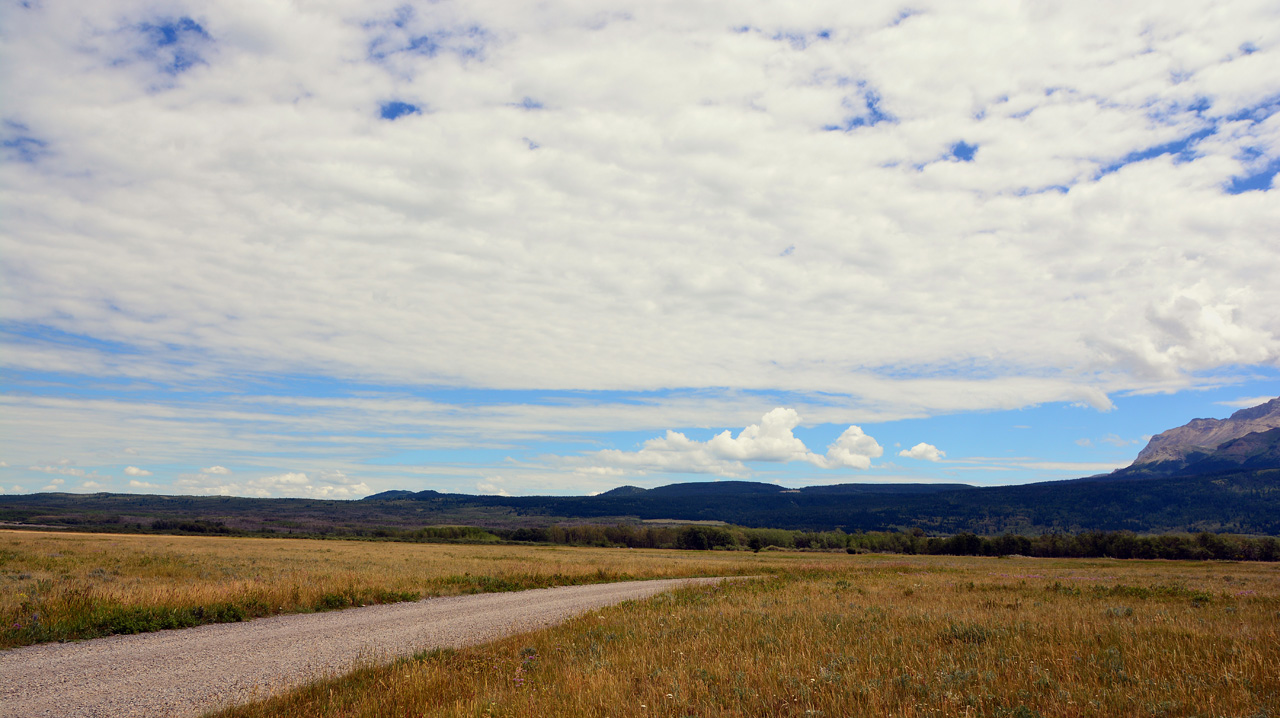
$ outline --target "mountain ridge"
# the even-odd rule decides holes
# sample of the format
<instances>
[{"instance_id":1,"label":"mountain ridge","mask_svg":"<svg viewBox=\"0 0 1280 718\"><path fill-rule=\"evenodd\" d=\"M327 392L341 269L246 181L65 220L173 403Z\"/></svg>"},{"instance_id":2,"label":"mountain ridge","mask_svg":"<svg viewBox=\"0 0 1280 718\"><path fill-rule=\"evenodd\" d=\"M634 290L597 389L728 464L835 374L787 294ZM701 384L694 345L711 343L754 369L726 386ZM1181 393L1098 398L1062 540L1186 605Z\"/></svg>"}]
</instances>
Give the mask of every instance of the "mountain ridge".
<instances>
[{"instance_id":1,"label":"mountain ridge","mask_svg":"<svg viewBox=\"0 0 1280 718\"><path fill-rule=\"evenodd\" d=\"M1154 436L1136 457L1130 468L1142 465L1163 465L1162 471L1176 470L1196 460L1198 455L1208 455L1227 442L1250 434L1280 428L1280 396L1262 404L1238 410L1226 419L1196 418L1181 426L1166 430Z\"/></svg>"}]
</instances>

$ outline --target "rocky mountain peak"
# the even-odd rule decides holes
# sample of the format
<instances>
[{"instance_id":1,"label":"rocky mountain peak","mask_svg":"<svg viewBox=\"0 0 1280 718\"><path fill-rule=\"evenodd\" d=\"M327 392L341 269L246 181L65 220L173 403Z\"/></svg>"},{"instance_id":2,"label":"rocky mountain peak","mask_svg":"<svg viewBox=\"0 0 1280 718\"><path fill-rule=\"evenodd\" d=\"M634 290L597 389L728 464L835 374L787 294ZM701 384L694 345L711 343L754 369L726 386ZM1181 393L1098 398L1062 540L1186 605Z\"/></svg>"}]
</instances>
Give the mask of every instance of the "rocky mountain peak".
<instances>
[{"instance_id":1,"label":"rocky mountain peak","mask_svg":"<svg viewBox=\"0 0 1280 718\"><path fill-rule=\"evenodd\" d=\"M1280 396L1258 406L1242 409L1232 414L1227 421L1254 421L1265 420L1269 417L1273 417L1280 416Z\"/></svg>"},{"instance_id":2,"label":"rocky mountain peak","mask_svg":"<svg viewBox=\"0 0 1280 718\"><path fill-rule=\"evenodd\" d=\"M1148 444L1138 455L1132 466L1171 462L1175 464L1183 464L1212 452L1225 443L1255 432L1265 432L1280 427L1280 397L1257 406L1239 410L1226 419L1195 419L1182 426L1165 431L1153 437Z\"/></svg>"}]
</instances>

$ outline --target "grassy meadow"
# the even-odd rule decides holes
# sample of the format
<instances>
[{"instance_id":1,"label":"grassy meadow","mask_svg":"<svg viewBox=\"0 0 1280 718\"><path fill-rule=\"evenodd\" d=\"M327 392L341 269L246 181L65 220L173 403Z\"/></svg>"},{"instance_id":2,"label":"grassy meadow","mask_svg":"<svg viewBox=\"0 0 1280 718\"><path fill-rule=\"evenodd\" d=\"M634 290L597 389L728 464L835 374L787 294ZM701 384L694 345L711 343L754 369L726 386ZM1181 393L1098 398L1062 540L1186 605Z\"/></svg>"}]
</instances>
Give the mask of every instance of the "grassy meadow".
<instances>
[{"instance_id":1,"label":"grassy meadow","mask_svg":"<svg viewBox=\"0 0 1280 718\"><path fill-rule=\"evenodd\" d=\"M388 666L372 666L265 701L217 713L217 718L427 716L607 716L613 718L663 716L1009 716L1014 717L1207 716L1260 717L1280 715L1280 565L1249 563L809 555L779 574L718 587L689 589L593 612L554 628L468 649L427 651Z\"/></svg>"},{"instance_id":2,"label":"grassy meadow","mask_svg":"<svg viewBox=\"0 0 1280 718\"><path fill-rule=\"evenodd\" d=\"M275 615L417 599L423 597L650 578L756 574L798 563L799 557L772 553L653 551L532 546L509 546L117 534L76 534L0 531L0 649L43 642L142 632Z\"/></svg>"},{"instance_id":3,"label":"grassy meadow","mask_svg":"<svg viewBox=\"0 0 1280 718\"><path fill-rule=\"evenodd\" d=\"M754 575L762 577L712 588L689 589L596 611L551 629L459 651L427 651L390 665L353 667L353 673L219 714L220 718L283 716L791 716L1280 716L1280 564L1259 563L922 556L831 553L688 551L49 533L0 531L0 646L4 647L424 597L628 579L709 575Z\"/></svg>"}]
</instances>

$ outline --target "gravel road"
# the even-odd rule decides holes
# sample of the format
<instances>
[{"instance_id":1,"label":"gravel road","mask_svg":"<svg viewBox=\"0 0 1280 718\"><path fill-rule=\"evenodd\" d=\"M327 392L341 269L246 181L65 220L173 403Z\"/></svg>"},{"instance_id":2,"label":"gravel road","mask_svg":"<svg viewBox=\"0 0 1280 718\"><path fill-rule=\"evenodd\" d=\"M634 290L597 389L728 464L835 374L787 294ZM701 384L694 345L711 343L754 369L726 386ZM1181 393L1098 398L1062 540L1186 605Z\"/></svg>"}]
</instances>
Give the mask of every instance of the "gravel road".
<instances>
[{"instance_id":1,"label":"gravel road","mask_svg":"<svg viewBox=\"0 0 1280 718\"><path fill-rule=\"evenodd\" d=\"M440 598L322 613L279 616L250 621L70 643L38 645L0 652L0 714L8 718L35 716L78 716L86 718L129 716L187 716L257 698L350 669L357 660L385 660L435 647L464 647L546 627L586 611L627 600L645 598L679 586L715 583L721 578L639 581Z\"/></svg>"}]
</instances>

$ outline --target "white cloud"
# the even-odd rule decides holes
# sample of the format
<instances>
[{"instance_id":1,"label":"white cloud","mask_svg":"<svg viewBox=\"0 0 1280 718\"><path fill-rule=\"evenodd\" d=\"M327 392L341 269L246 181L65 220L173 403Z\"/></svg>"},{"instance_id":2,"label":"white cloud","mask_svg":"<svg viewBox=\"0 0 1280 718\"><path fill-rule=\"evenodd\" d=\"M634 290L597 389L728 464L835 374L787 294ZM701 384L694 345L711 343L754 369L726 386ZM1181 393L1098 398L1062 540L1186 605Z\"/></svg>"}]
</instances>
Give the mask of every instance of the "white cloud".
<instances>
[{"instance_id":1,"label":"white cloud","mask_svg":"<svg viewBox=\"0 0 1280 718\"><path fill-rule=\"evenodd\" d=\"M903 450L899 452L899 456L935 462L940 461L945 456L945 452L939 450L936 446L922 442L915 445L908 450Z\"/></svg>"},{"instance_id":2,"label":"white cloud","mask_svg":"<svg viewBox=\"0 0 1280 718\"><path fill-rule=\"evenodd\" d=\"M85 481L80 484L79 488L84 489L99 489L106 488L106 485L96 481L88 480L90 481Z\"/></svg>"},{"instance_id":3,"label":"white cloud","mask_svg":"<svg viewBox=\"0 0 1280 718\"><path fill-rule=\"evenodd\" d=\"M574 469L575 473L600 477L613 477L624 476L627 472L622 469L617 467L599 466L587 466Z\"/></svg>"},{"instance_id":4,"label":"white cloud","mask_svg":"<svg viewBox=\"0 0 1280 718\"><path fill-rule=\"evenodd\" d=\"M233 473L228 469L219 465L215 465L208 468L201 469L201 473L216 475L227 475Z\"/></svg>"},{"instance_id":5,"label":"white cloud","mask_svg":"<svg viewBox=\"0 0 1280 718\"><path fill-rule=\"evenodd\" d=\"M1248 397L1227 401L1216 402L1217 404L1237 409L1249 408L1266 403L1276 398L1275 396L1261 396L1257 397Z\"/></svg>"},{"instance_id":6,"label":"white cloud","mask_svg":"<svg viewBox=\"0 0 1280 718\"><path fill-rule=\"evenodd\" d=\"M1080 446L1086 448L1092 448L1097 444L1102 444L1113 447L1122 448L1137 444L1145 443L1145 440L1137 439L1125 439L1114 433L1109 433L1097 440L1096 444L1094 440L1086 437L1086 438L1077 439L1075 443Z\"/></svg>"},{"instance_id":7,"label":"white cloud","mask_svg":"<svg viewBox=\"0 0 1280 718\"><path fill-rule=\"evenodd\" d=\"M1076 462L1054 461L1026 461L1015 464L1021 468L1062 472L1069 472L1078 475L1105 473L1128 466L1130 462Z\"/></svg>"},{"instance_id":8,"label":"white cloud","mask_svg":"<svg viewBox=\"0 0 1280 718\"><path fill-rule=\"evenodd\" d=\"M896 4L817 3L798 10L729 2L691 13L654 7L613 23L570 3L420 7L395 28L391 7L348 2L321 8L207 6L197 18L209 40L187 32L178 46L197 60L177 75L137 26L158 20L143 3L50 3L7 13L10 114L50 151L5 170L6 198L25 210L9 218L7 253L28 270L8 275L6 315L136 346L167 346L202 367L307 368L329 374L509 387L629 388L721 386L832 390L851 369L976 361L1004 376L1051 374L1083 387L1106 371L1131 372L1127 386L1176 372L1277 358L1271 201L1220 189L1248 169L1243 147L1274 147L1278 123L1230 118L1273 97L1280 84L1269 12L1260 5L1213 13L1208 2L1116 4L1103 22L1083 6L1038 13L954 5L929 7L895 26ZM105 373L177 371L167 358L60 349L29 345L9 361ZM1105 172L1124 156L1190 136L1216 122L1217 133L1197 142L1192 162L1161 156ZM434 54L399 52L412 36L442 38L467 26L485 30L465 41L455 34ZM430 109L389 122L379 118L379 104L394 98ZM867 115L867 92L875 92L885 122L824 132ZM960 140L978 147L971 163L949 155ZM422 312L447 300L465 312ZM319 251L295 252L299 236ZM666 351L678 339L697 351Z\"/></svg>"},{"instance_id":9,"label":"white cloud","mask_svg":"<svg viewBox=\"0 0 1280 718\"><path fill-rule=\"evenodd\" d=\"M168 488L164 486L137 480L130 480L128 484L130 488L157 490Z\"/></svg>"},{"instance_id":10,"label":"white cloud","mask_svg":"<svg viewBox=\"0 0 1280 718\"><path fill-rule=\"evenodd\" d=\"M8 211L0 238L0 314L37 331L8 339L0 363L73 376L219 387L224 376L300 375L408 386L690 392L685 397L554 406L444 406L385 397L284 399L269 408L262 397L75 399L33 392L6 398L4 435L33 454L14 463L31 465L51 449L191 462L257 466L252 457L283 446L291 462L403 449L418 426L442 443L491 446L560 430L657 430L670 426L745 426L769 406L740 398L753 390L816 398L811 406L781 398L813 423L836 424L1071 400L1107 411L1116 392L1181 389L1280 358L1280 257L1273 249L1280 211L1269 192L1224 193L1223 186L1264 168L1280 154L1280 44L1267 3L1112 3L1103 17L1092 7L917 3L917 13L896 24L900 2L726 3L645 6L623 17L571 2L425 4L397 17L401 3L205 4L171 45L155 46L142 26L179 19L183 10L131 0L51 1L3 8L6 115L0 197ZM669 449L707 472L741 476L749 460L679 450ZM1124 164L1124 158L1185 140L1188 150ZM378 115L390 99L423 108L390 122ZM400 52L416 37L434 38L437 52ZM315 401L316 413L289 412L287 402ZM961 140L977 150L964 162L952 151Z\"/></svg>"},{"instance_id":11,"label":"white cloud","mask_svg":"<svg viewBox=\"0 0 1280 718\"><path fill-rule=\"evenodd\" d=\"M645 441L640 450L632 452L610 449L590 453L585 458L597 472L603 473L606 467L670 473L706 473L729 477L744 477L750 473L744 462L780 462L803 461L822 468L869 468L871 459L883 455L882 446L856 426L850 426L828 448L826 455L815 454L792 432L802 421L794 409L778 407L766 413L758 424L748 425L735 436L728 429L703 442L689 439L684 433L668 430L665 436Z\"/></svg>"},{"instance_id":12,"label":"white cloud","mask_svg":"<svg viewBox=\"0 0 1280 718\"><path fill-rule=\"evenodd\" d=\"M71 466L63 465L54 466L50 465L41 466L35 465L27 467L29 470L49 474L57 474L69 476L83 477L89 475L85 470Z\"/></svg>"},{"instance_id":13,"label":"white cloud","mask_svg":"<svg viewBox=\"0 0 1280 718\"><path fill-rule=\"evenodd\" d=\"M329 499L355 499L371 493L369 486L364 482L349 477L341 471L328 470L309 474L305 472L290 472L233 482L220 481L217 477L202 473L180 476L173 486L183 492L205 495L229 495L267 498L272 497L299 497Z\"/></svg>"},{"instance_id":14,"label":"white cloud","mask_svg":"<svg viewBox=\"0 0 1280 718\"><path fill-rule=\"evenodd\" d=\"M153 472L133 466L127 466L124 470L124 474L128 476L139 477L151 476Z\"/></svg>"},{"instance_id":15,"label":"white cloud","mask_svg":"<svg viewBox=\"0 0 1280 718\"><path fill-rule=\"evenodd\" d=\"M509 496L511 495L502 484L505 483L503 479L491 478L490 480L478 482L476 485L477 492L483 495Z\"/></svg>"},{"instance_id":16,"label":"white cloud","mask_svg":"<svg viewBox=\"0 0 1280 718\"><path fill-rule=\"evenodd\" d=\"M872 437L868 436L857 426L849 426L834 443L829 446L826 457L814 457L809 460L822 468L837 468L841 467L863 469L870 468L870 459L880 457L883 453L883 449Z\"/></svg>"}]
</instances>

